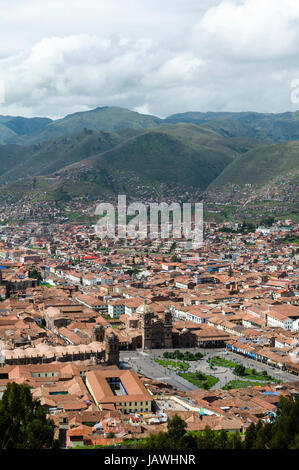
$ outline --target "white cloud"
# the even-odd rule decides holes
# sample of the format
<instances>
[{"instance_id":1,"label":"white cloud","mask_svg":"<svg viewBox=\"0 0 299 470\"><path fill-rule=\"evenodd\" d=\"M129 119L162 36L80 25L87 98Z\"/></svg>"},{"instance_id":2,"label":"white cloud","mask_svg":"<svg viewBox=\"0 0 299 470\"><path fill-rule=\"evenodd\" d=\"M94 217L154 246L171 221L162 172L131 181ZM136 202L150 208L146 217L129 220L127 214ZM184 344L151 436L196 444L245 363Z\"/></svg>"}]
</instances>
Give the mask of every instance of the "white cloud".
<instances>
[{"instance_id":1,"label":"white cloud","mask_svg":"<svg viewBox=\"0 0 299 470\"><path fill-rule=\"evenodd\" d=\"M195 42L202 40L208 49L218 50L220 54L224 54L235 60L268 60L282 58L298 53L299 25L299 3L295 0L249 0L242 2L238 2L231 0L224 0L217 6L209 9L195 28L193 38Z\"/></svg>"},{"instance_id":2,"label":"white cloud","mask_svg":"<svg viewBox=\"0 0 299 470\"><path fill-rule=\"evenodd\" d=\"M291 99L291 82L299 77L299 5L297 0L192 0L162 0L76 0L64 0L63 5L57 0L36 0L0 2L1 10L0 28L0 79L5 82L5 102L0 105L0 114L45 115L56 117L77 111L107 105L123 106L148 114L155 114L163 117L172 113L193 110L207 111L234 110L250 110L276 112L296 108Z\"/></svg>"}]
</instances>

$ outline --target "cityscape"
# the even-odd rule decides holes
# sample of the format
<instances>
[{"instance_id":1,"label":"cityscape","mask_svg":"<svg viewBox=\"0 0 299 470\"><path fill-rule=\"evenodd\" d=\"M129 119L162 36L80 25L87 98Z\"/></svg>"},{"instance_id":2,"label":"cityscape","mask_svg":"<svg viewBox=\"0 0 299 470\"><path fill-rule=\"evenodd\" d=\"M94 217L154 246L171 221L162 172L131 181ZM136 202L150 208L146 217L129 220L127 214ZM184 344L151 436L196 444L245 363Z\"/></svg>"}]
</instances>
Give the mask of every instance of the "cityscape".
<instances>
[{"instance_id":1,"label":"cityscape","mask_svg":"<svg viewBox=\"0 0 299 470\"><path fill-rule=\"evenodd\" d=\"M294 0L165 0L161 3L154 0L50 0L12 0L1 5L0 58L0 449L12 454L30 450L39 466L38 455L79 459L93 454L100 465L146 468L157 465L201 465L203 451L225 451L230 463L238 454L255 458L254 450L299 450L299 190L299 5Z\"/></svg>"}]
</instances>

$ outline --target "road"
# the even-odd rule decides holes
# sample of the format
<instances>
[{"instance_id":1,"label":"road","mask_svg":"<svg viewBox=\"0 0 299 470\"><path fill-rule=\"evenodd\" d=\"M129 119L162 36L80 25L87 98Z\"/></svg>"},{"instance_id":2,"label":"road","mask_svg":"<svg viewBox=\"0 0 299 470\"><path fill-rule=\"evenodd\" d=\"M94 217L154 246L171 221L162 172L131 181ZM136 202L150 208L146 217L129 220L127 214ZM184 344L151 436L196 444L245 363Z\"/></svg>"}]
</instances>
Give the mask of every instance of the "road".
<instances>
[{"instance_id":1,"label":"road","mask_svg":"<svg viewBox=\"0 0 299 470\"><path fill-rule=\"evenodd\" d=\"M228 359L237 364L241 364L248 368L254 369L258 372L267 371L270 376L283 382L298 381L298 377L285 371L277 369L273 370L270 366L228 351L224 348L220 349L181 349L180 352L200 352L206 355L202 360L189 362L190 367L189 372L193 372L199 370L206 374L212 375L218 378L218 382L210 390L222 388L231 381L241 379L234 374L232 369L228 368L218 367L214 369L210 369L210 365L207 360L215 355ZM198 389L199 388L185 380L174 372L156 363L153 359L158 357L162 357L164 352L169 350L161 349L157 350L137 351L120 351L120 357L121 367L132 369L141 374L154 380L160 380L168 383L178 390L187 391Z\"/></svg>"},{"instance_id":2,"label":"road","mask_svg":"<svg viewBox=\"0 0 299 470\"><path fill-rule=\"evenodd\" d=\"M160 380L169 384L176 389L184 392L198 389L199 388L176 374L175 372L168 369L153 361L151 356L147 353L138 351L130 351L126 352L122 351L120 353L120 367L126 369L124 368L132 369L141 374L154 380Z\"/></svg>"}]
</instances>

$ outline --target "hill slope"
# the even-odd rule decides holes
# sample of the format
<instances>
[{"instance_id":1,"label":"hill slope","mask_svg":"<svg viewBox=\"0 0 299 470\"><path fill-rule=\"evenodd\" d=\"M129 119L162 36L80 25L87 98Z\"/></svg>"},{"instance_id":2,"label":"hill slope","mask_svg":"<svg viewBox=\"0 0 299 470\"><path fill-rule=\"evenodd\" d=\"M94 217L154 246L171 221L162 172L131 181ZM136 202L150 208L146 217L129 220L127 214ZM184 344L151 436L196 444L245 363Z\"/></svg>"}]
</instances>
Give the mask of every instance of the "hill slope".
<instances>
[{"instance_id":1,"label":"hill slope","mask_svg":"<svg viewBox=\"0 0 299 470\"><path fill-rule=\"evenodd\" d=\"M198 125L212 130L225 137L242 137L270 142L284 142L299 139L299 111L276 114L272 114L249 112L209 112L205 113L199 112L190 112L172 115L164 119L149 115L145 115L119 107L99 107L92 110L70 114L61 119L53 120L46 118L29 118L6 116L0 116L0 143L13 143L29 145L45 141L65 135L81 132L86 128L98 131L119 131L124 129L141 130L172 124L185 123Z\"/></svg>"},{"instance_id":2,"label":"hill slope","mask_svg":"<svg viewBox=\"0 0 299 470\"><path fill-rule=\"evenodd\" d=\"M15 117L9 116L0 116L0 143L2 144L17 143L24 144L27 138L34 133L42 132L47 125L53 121L48 118L26 118L19 116Z\"/></svg>"},{"instance_id":3,"label":"hill slope","mask_svg":"<svg viewBox=\"0 0 299 470\"><path fill-rule=\"evenodd\" d=\"M221 186L227 183L233 183L242 185L248 183L256 185L266 184L278 176L286 175L293 171L294 175L299 169L299 141L292 141L283 144L263 145L256 148L238 157L228 165L218 177L212 182L211 187Z\"/></svg>"},{"instance_id":4,"label":"hill slope","mask_svg":"<svg viewBox=\"0 0 299 470\"><path fill-rule=\"evenodd\" d=\"M87 130L80 133L62 137L45 142L26 147L16 145L0 146L0 183L11 181L19 178L42 175L49 175L69 164L79 161L96 153L105 151L119 144L125 137L111 132L98 132Z\"/></svg>"},{"instance_id":5,"label":"hill slope","mask_svg":"<svg viewBox=\"0 0 299 470\"><path fill-rule=\"evenodd\" d=\"M168 191L175 187L177 192L203 190L241 153L259 144L258 142L249 142L245 139L238 139L224 138L212 131L191 125L179 124L152 129L125 141L113 149L95 155L61 169L58 173L62 180L74 181L78 190L88 183L88 191L96 191L96 187L101 185L104 179L116 194L123 190L128 194L134 194L138 187L142 195L142 187L161 188L161 184Z\"/></svg>"},{"instance_id":6,"label":"hill slope","mask_svg":"<svg viewBox=\"0 0 299 470\"><path fill-rule=\"evenodd\" d=\"M53 139L49 141L25 147L14 145L0 147L0 183L5 184L5 190L9 192L10 184L18 180L18 188L22 193L22 179L24 179L24 191L28 191L29 179L37 176L44 177L58 177L57 184L68 185L72 194L99 194L104 186L108 191L117 192L121 190L134 191L134 185L173 185L186 190L191 187L203 190L216 178L233 159L259 144L255 141L222 137L213 131L188 124L178 124L154 128L147 131L134 130L115 132L98 132L87 129L80 133Z\"/></svg>"},{"instance_id":7,"label":"hill slope","mask_svg":"<svg viewBox=\"0 0 299 470\"><path fill-rule=\"evenodd\" d=\"M78 195L120 194L121 191L150 198L153 193L176 195L190 193L198 195L204 190L222 187L228 183L263 185L275 180L277 176L289 175L293 170L294 176L299 168L299 112L276 115L252 113L188 113L171 116L165 120L115 107L105 107L86 112L76 113L55 121L42 118L30 119L18 117L0 116L0 139L15 143L0 146L0 191L4 194L31 195L33 182L37 192L56 198ZM289 140L292 135L298 135L298 141ZM289 141L280 144L280 139Z\"/></svg>"},{"instance_id":8,"label":"hill slope","mask_svg":"<svg viewBox=\"0 0 299 470\"><path fill-rule=\"evenodd\" d=\"M90 111L74 113L63 118L52 122L46 126L44 130L30 137L27 141L29 143L40 142L48 140L54 137L80 132L85 128L100 131L117 131L128 128L133 129L145 129L159 125L162 121L158 118L154 116L144 115L125 109L117 107L102 107Z\"/></svg>"},{"instance_id":9,"label":"hill slope","mask_svg":"<svg viewBox=\"0 0 299 470\"><path fill-rule=\"evenodd\" d=\"M173 115L168 117L164 122L171 123L185 122L195 124L212 129L223 135L236 136L244 136L251 138L259 139L277 142L282 142L299 139L299 111L276 114L270 114L249 112L235 113L216 113L210 112L206 113L196 112L191 112Z\"/></svg>"}]
</instances>

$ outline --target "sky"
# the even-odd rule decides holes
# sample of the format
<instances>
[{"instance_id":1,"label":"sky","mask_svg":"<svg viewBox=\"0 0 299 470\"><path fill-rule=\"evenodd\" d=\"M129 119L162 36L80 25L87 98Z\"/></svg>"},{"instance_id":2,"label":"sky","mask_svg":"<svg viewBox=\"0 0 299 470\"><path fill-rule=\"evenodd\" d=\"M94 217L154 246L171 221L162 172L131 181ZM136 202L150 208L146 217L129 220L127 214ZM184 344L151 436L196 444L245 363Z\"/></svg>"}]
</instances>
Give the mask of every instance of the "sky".
<instances>
[{"instance_id":1,"label":"sky","mask_svg":"<svg viewBox=\"0 0 299 470\"><path fill-rule=\"evenodd\" d=\"M190 111L238 111L279 112L299 110L299 0L38 0L0 0L0 115L47 116L55 119L74 112L87 110L102 106L120 106L146 114L152 114L163 118L172 114Z\"/></svg>"}]
</instances>

